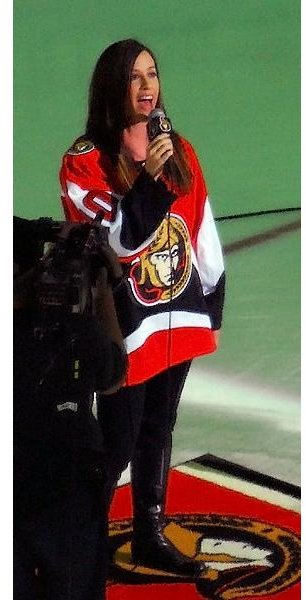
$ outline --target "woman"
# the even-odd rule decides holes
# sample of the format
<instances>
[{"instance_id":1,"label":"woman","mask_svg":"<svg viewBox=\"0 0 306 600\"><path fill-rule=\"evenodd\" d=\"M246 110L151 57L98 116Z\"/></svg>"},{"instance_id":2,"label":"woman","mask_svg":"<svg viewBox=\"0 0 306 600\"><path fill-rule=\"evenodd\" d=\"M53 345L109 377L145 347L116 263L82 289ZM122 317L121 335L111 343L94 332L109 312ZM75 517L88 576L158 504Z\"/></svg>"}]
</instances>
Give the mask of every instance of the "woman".
<instances>
[{"instance_id":1,"label":"woman","mask_svg":"<svg viewBox=\"0 0 306 600\"><path fill-rule=\"evenodd\" d=\"M150 50L138 41L129 39L112 44L104 51L98 60L91 80L86 134L78 139L64 156L61 171L62 200L66 218L73 221L86 221L101 212L102 222L109 230L109 242L121 260L125 274L124 280L115 293L116 307L129 358L129 366L125 387L100 403L99 419L109 451L109 494L115 486L122 471L131 459L131 476L134 514L133 522L132 557L134 562L195 577L201 573L200 565L184 556L163 536L163 520L168 472L170 464L172 431L175 423L178 404L192 358L215 351L221 320L224 295L224 268L221 249L209 205L205 183L196 155L191 145L175 132L160 134L149 142L147 127L148 116L154 108L164 109L156 60Z\"/></svg>"}]
</instances>

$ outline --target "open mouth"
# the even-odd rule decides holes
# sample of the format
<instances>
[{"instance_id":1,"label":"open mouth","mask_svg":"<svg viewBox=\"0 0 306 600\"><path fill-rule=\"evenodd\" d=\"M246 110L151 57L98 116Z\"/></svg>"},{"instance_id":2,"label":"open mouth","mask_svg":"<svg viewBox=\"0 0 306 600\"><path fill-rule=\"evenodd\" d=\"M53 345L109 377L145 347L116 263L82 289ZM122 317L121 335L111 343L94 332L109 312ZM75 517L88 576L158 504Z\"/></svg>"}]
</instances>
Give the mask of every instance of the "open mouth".
<instances>
[{"instance_id":1,"label":"open mouth","mask_svg":"<svg viewBox=\"0 0 306 600\"><path fill-rule=\"evenodd\" d=\"M153 106L153 97L152 95L148 95L142 94L144 95L139 96L137 100L139 106L146 109L152 110Z\"/></svg>"}]
</instances>

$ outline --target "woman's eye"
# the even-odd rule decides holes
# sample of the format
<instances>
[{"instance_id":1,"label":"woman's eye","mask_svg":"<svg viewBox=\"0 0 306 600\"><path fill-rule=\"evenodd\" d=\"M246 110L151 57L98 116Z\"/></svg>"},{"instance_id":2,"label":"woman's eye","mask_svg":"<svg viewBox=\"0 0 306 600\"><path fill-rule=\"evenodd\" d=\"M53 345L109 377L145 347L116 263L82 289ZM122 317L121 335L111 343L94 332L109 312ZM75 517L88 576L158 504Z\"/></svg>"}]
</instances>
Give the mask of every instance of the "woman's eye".
<instances>
[{"instance_id":1,"label":"woman's eye","mask_svg":"<svg viewBox=\"0 0 306 600\"><path fill-rule=\"evenodd\" d=\"M131 75L131 81L138 80L136 79L140 76L139 75L135 73Z\"/></svg>"},{"instance_id":2,"label":"woman's eye","mask_svg":"<svg viewBox=\"0 0 306 600\"><path fill-rule=\"evenodd\" d=\"M154 71L153 71L149 73L149 77L152 78L153 78L157 77L157 73Z\"/></svg>"}]
</instances>

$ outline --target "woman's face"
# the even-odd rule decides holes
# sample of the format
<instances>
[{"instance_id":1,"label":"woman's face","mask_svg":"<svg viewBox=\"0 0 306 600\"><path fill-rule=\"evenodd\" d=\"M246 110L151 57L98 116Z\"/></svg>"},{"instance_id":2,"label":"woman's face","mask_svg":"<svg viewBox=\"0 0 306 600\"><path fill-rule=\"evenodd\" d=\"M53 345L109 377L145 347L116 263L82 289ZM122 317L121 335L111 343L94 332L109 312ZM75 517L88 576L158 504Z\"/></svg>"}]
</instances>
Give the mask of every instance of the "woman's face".
<instances>
[{"instance_id":1,"label":"woman's face","mask_svg":"<svg viewBox=\"0 0 306 600\"><path fill-rule=\"evenodd\" d=\"M159 94L159 81L154 60L148 52L144 50L138 56L134 64L131 74L131 78L128 97L128 112L133 117L140 115L148 116L151 111L155 108Z\"/></svg>"}]
</instances>

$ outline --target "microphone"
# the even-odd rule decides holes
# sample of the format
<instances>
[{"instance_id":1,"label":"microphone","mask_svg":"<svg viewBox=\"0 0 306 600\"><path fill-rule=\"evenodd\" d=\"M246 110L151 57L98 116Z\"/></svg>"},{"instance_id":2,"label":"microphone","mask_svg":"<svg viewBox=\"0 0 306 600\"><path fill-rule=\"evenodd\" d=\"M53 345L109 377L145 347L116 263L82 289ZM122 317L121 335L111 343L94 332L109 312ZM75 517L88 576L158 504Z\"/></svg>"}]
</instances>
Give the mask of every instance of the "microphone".
<instances>
[{"instance_id":1,"label":"microphone","mask_svg":"<svg viewBox=\"0 0 306 600\"><path fill-rule=\"evenodd\" d=\"M165 114L162 109L158 108L154 108L150 113L148 117L147 127L148 137L151 142L154 138L163 133L172 133L172 126L171 122L169 118L165 116Z\"/></svg>"}]
</instances>

